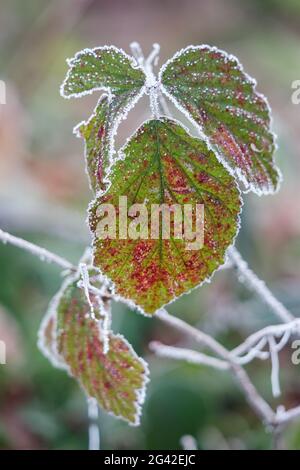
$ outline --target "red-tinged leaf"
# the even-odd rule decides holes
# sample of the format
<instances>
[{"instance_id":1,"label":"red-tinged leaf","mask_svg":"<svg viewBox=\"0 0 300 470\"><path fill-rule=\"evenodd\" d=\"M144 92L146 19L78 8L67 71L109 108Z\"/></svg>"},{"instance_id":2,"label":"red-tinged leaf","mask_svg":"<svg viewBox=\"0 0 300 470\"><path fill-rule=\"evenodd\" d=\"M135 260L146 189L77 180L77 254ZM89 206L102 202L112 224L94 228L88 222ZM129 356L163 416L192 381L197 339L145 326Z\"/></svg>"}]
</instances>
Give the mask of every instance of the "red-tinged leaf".
<instances>
[{"instance_id":1,"label":"red-tinged leaf","mask_svg":"<svg viewBox=\"0 0 300 470\"><path fill-rule=\"evenodd\" d=\"M217 159L213 152L209 150L205 142L192 137L177 123L169 119L150 121L142 125L122 150L120 159L113 165L110 176L111 184L105 194L96 197L90 208L90 226L94 236L94 264L115 283L117 294L139 307L144 313L151 314L164 305L210 278L212 274L224 261L225 251L232 243L238 229L241 204L239 192L234 179ZM164 239L161 230L157 239L142 237L138 239L121 239L119 229L125 222L129 227L134 220L125 213L125 219L119 206L120 196L126 196L128 209L135 203L143 204L149 215L153 204L166 204L171 211L176 203L181 209L189 203L195 208L196 204L203 204L205 221L204 234L204 245L201 249L187 250L186 240L177 238L171 233L170 239ZM109 204L116 209L116 237L105 238L99 235L99 225L104 219L99 210L103 204ZM148 235L151 227L147 223Z\"/></svg>"},{"instance_id":2,"label":"red-tinged leaf","mask_svg":"<svg viewBox=\"0 0 300 470\"><path fill-rule=\"evenodd\" d=\"M61 294L62 293L58 293L54 298L50 304L49 309L42 321L39 329L38 336L38 344L39 348L44 355L55 367L65 369L66 365L62 358L59 355L57 351L56 338L56 311L57 303Z\"/></svg>"},{"instance_id":3,"label":"red-tinged leaf","mask_svg":"<svg viewBox=\"0 0 300 470\"><path fill-rule=\"evenodd\" d=\"M255 90L256 83L243 70L237 59L213 47L205 46L190 46L178 53L161 68L160 77L163 91L172 100L197 124L208 139L211 145L217 150L219 158L229 169L241 179L245 186L246 190L250 189L258 194L272 193L277 190L280 180L280 173L274 163L273 156L275 147L274 142L274 136L270 129L270 113L266 99Z\"/></svg>"},{"instance_id":4,"label":"red-tinged leaf","mask_svg":"<svg viewBox=\"0 0 300 470\"><path fill-rule=\"evenodd\" d=\"M121 336L108 331L109 348L108 352L104 354L104 339L102 338L101 323L91 318L90 313L90 306L85 296L84 291L77 286L78 279L76 278L67 282L59 298L56 306L57 318L57 349L59 354L63 359L71 375L75 377L81 385L88 396L94 397L103 409L135 425L139 424L139 417L142 404L144 400L145 386L148 379L148 369L146 363L136 355L129 343ZM95 311L97 311L97 300L95 296L91 296Z\"/></svg>"},{"instance_id":5,"label":"red-tinged leaf","mask_svg":"<svg viewBox=\"0 0 300 470\"><path fill-rule=\"evenodd\" d=\"M105 189L106 176L114 154L114 136L121 120L126 118L129 111L134 105L144 92L145 75L137 65L134 59L115 47L111 46L84 50L77 53L73 59L68 60L69 70L61 88L61 93L64 98L79 97L97 90L101 90L110 92L101 97L90 119L86 122L79 124L74 130L78 136L84 137L85 143L86 166L91 188L95 191Z\"/></svg>"},{"instance_id":6,"label":"red-tinged leaf","mask_svg":"<svg viewBox=\"0 0 300 470\"><path fill-rule=\"evenodd\" d=\"M114 150L114 135L120 120L124 118L126 111L131 99L131 93L124 93L119 96L111 97L106 94L102 95L95 109L93 114L88 121L78 125L74 130L78 137L84 138L85 142L85 149L86 167L89 178L91 188L94 192L105 189L106 177L112 161Z\"/></svg>"}]
</instances>

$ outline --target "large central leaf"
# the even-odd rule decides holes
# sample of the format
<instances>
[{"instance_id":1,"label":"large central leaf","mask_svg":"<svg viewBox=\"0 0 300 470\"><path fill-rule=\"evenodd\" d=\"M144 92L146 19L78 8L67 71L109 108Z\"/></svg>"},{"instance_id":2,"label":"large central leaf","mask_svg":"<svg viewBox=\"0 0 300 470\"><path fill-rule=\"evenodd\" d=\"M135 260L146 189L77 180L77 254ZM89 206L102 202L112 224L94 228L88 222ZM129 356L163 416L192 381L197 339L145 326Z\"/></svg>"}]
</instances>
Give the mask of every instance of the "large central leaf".
<instances>
[{"instance_id":1,"label":"large central leaf","mask_svg":"<svg viewBox=\"0 0 300 470\"><path fill-rule=\"evenodd\" d=\"M237 59L213 47L205 46L189 47L178 53L161 68L160 79L163 91L191 118L198 124L203 132L217 151L222 162L242 180L246 189L250 189L259 194L275 192L278 187L279 181L279 174L272 157L274 150L274 137L270 129L270 116L269 109L266 99L255 91L255 81L245 74Z\"/></svg>"},{"instance_id":2,"label":"large central leaf","mask_svg":"<svg viewBox=\"0 0 300 470\"><path fill-rule=\"evenodd\" d=\"M90 227L94 234L94 265L98 267L114 282L118 294L124 298L134 302L144 312L150 314L180 295L188 291L210 277L213 272L224 262L225 251L232 242L237 232L241 204L238 190L234 179L220 163L204 141L194 138L172 119L150 120L143 124L122 150L120 160L115 163L110 174L111 185L105 194L96 198L90 207ZM172 212L172 205L178 204L182 210L185 204L190 204L195 208L196 204L203 204L205 221L204 236L204 246L200 249L187 250L186 240L177 238L171 233L169 238L164 238L160 227L158 237L145 239L145 231L140 239L121 239L119 229L124 229L124 219L119 209L120 196L126 196L128 208L135 203L142 203L150 215L153 204L167 204ZM99 211L103 204L110 204L116 208L116 238L99 236L99 223L104 220ZM129 228L137 221L132 215L125 215L125 222Z\"/></svg>"}]
</instances>

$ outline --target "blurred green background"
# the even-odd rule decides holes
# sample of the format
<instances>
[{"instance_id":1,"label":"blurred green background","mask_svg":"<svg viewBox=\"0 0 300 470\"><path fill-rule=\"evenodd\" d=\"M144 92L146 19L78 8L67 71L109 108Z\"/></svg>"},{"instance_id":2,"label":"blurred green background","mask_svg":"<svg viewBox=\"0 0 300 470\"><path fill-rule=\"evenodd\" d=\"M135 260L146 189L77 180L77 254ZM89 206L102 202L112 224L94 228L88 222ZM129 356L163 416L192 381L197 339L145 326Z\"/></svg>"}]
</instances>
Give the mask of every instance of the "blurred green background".
<instances>
[{"instance_id":1,"label":"blurred green background","mask_svg":"<svg viewBox=\"0 0 300 470\"><path fill-rule=\"evenodd\" d=\"M249 74L257 78L259 91L267 95L274 112L274 127L278 134L279 149L275 156L284 176L281 192L272 197L260 198L254 195L246 195L238 246L255 271L268 282L275 294L298 316L300 305L300 158L300 107L291 103L292 82L300 78L300 2L296 0L188 0L182 1L172 0L0 0L0 78L7 84L7 105L0 105L0 227L50 249L76 263L90 239L86 223L86 209L91 197L84 169L83 144L72 135L73 126L90 115L96 101L96 96L65 102L59 95L59 87L67 69L65 60L81 48L113 44L129 51L129 42L138 40L147 54L154 41L161 44L160 65L177 50L188 45L206 43L220 47L238 56ZM61 275L57 267L46 264L14 247L0 245L0 338L7 343L7 365L0 365L0 448L19 449L87 449L87 432L86 401L77 384L63 372L55 369L40 353L36 344L38 328L49 301L61 284ZM132 428L100 412L101 445L103 449L181 449L180 438L186 434L194 435L200 449L267 449L272 447L272 438L249 408L229 374L154 357L148 350L149 341L155 339L174 345L185 344L180 336L155 320L145 318L120 304L114 304L114 329L123 333L133 345L150 363L151 378L140 428ZM231 270L216 273L213 281L171 305L170 311L216 337L229 347L233 347L257 328L276 321L271 312L239 284ZM291 350L288 346L280 356L284 404L289 407L300 403L300 367L291 364ZM270 364L255 361L248 369L260 391L276 406L277 402L271 398ZM147 101L143 101L120 128L120 143L135 126L147 117ZM290 425L284 434L285 447L300 450L300 422Z\"/></svg>"}]
</instances>

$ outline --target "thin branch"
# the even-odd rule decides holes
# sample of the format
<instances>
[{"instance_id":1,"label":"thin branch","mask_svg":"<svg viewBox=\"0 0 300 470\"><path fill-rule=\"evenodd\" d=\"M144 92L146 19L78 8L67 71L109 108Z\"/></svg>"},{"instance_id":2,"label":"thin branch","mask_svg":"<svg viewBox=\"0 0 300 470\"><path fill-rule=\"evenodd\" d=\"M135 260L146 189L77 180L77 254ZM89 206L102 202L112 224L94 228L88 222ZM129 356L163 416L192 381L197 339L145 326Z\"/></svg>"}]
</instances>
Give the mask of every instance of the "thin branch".
<instances>
[{"instance_id":1,"label":"thin branch","mask_svg":"<svg viewBox=\"0 0 300 470\"><path fill-rule=\"evenodd\" d=\"M89 424L89 442L88 449L91 450L100 450L100 432L98 422L98 405L96 399L94 398L89 397L88 399L87 397L88 412Z\"/></svg>"},{"instance_id":2,"label":"thin branch","mask_svg":"<svg viewBox=\"0 0 300 470\"><path fill-rule=\"evenodd\" d=\"M280 369L279 361L278 352L276 348L276 341L273 335L270 335L268 338L271 360L272 369L271 376L272 392L274 397L279 397L281 394L279 376L279 367Z\"/></svg>"},{"instance_id":3,"label":"thin branch","mask_svg":"<svg viewBox=\"0 0 300 470\"><path fill-rule=\"evenodd\" d=\"M239 280L256 293L271 309L280 320L285 322L289 322L295 318L290 311L276 298L266 285L265 282L258 278L258 277L248 266L248 265L237 250L233 246L228 252L229 257L231 260L239 275Z\"/></svg>"},{"instance_id":4,"label":"thin branch","mask_svg":"<svg viewBox=\"0 0 300 470\"><path fill-rule=\"evenodd\" d=\"M237 347L231 351L231 354L237 356L245 353L249 350L253 348L262 338L268 337L271 335L275 337L284 336L284 341L279 341L278 347L284 347L286 339L285 333L288 332L300 332L300 319L298 318L288 323L279 325L271 325L264 328L256 332L251 335L242 343Z\"/></svg>"},{"instance_id":5,"label":"thin branch","mask_svg":"<svg viewBox=\"0 0 300 470\"><path fill-rule=\"evenodd\" d=\"M200 365L204 365L212 367L219 370L227 370L230 368L230 364L227 362L190 349L168 346L158 342L152 341L149 345L149 349L154 352L157 356L162 357L170 358L180 360L184 360L189 363Z\"/></svg>"},{"instance_id":6,"label":"thin branch","mask_svg":"<svg viewBox=\"0 0 300 470\"><path fill-rule=\"evenodd\" d=\"M72 270L76 269L70 262L63 258L51 252L44 248L40 247L21 238L12 235L0 229L0 239L4 244L8 243L15 246L20 248L38 257L43 261L56 264L62 268L68 270Z\"/></svg>"},{"instance_id":7,"label":"thin branch","mask_svg":"<svg viewBox=\"0 0 300 470\"><path fill-rule=\"evenodd\" d=\"M228 352L225 348L212 337L188 324L182 320L176 317L170 315L165 309L161 309L156 313L156 317L165 323L172 326L183 333L189 337L194 339L197 343L208 348L217 355L223 358L227 357Z\"/></svg>"},{"instance_id":8,"label":"thin branch","mask_svg":"<svg viewBox=\"0 0 300 470\"><path fill-rule=\"evenodd\" d=\"M233 354L212 337L179 319L168 314L167 310L163 309L157 312L157 317L165 323L174 327L197 342L197 343L210 349L219 358L214 358L204 355L197 356L207 363L209 361L219 365L224 363L228 363L230 369L233 373L245 395L250 405L261 419L267 424L274 427L285 424L292 420L300 417L300 406L287 411L281 409L280 412L275 413L269 405L258 392L246 372L240 364L236 363ZM0 230L0 240L18 247L25 250L38 257L43 261L53 262L62 268L72 270L77 269L71 263L57 255L47 250L36 245L14 236ZM279 333L279 328L287 327L287 325L279 325L270 328L277 328L276 333ZM96 435L95 428L89 428L94 440ZM298 320L297 319L288 326L296 327ZM248 339L249 344L253 340ZM260 336L263 333L259 332Z\"/></svg>"},{"instance_id":9,"label":"thin branch","mask_svg":"<svg viewBox=\"0 0 300 470\"><path fill-rule=\"evenodd\" d=\"M280 410L280 412L278 412L276 416L276 420L278 423L279 424L286 424L291 421L296 419L300 418L300 406L298 406L286 411L284 410Z\"/></svg>"},{"instance_id":10,"label":"thin branch","mask_svg":"<svg viewBox=\"0 0 300 470\"><path fill-rule=\"evenodd\" d=\"M257 415L267 424L273 427L276 423L276 415L270 406L262 397L258 392L243 367L235 362L230 352L216 340L205 333L187 324L182 320L172 316L164 309L157 313L158 318L165 323L174 327L195 340L202 346L206 346L208 348L222 359L229 363L231 369L241 388L244 392L248 402Z\"/></svg>"}]
</instances>

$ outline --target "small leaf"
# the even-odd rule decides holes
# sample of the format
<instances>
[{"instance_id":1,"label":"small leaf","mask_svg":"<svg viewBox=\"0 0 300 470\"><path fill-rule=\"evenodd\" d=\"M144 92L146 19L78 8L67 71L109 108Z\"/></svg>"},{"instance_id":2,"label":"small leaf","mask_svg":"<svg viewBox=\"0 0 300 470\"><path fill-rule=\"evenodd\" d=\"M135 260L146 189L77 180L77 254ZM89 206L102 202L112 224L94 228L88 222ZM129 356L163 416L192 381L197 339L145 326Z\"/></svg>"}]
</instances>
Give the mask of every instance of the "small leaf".
<instances>
[{"instance_id":1,"label":"small leaf","mask_svg":"<svg viewBox=\"0 0 300 470\"><path fill-rule=\"evenodd\" d=\"M210 143L218 152L219 159L233 172L239 177L244 184L246 189L250 189L258 194L274 193L278 188L280 179L279 171L275 165L272 157L275 148L274 141L274 136L270 130L270 113L266 99L255 91L256 82L245 74L237 59L213 47L205 46L190 46L178 53L161 68L160 75L162 89L169 98L190 118L196 123L208 138Z\"/></svg>"},{"instance_id":2,"label":"small leaf","mask_svg":"<svg viewBox=\"0 0 300 470\"><path fill-rule=\"evenodd\" d=\"M92 49L85 49L77 53L74 58L68 60L69 70L61 88L61 93L64 98L79 97L93 92L96 90L109 90L112 95L120 95L130 93L134 96L139 92L144 85L145 77L143 72L137 65L133 58L113 46L108 47L100 47Z\"/></svg>"},{"instance_id":3,"label":"small leaf","mask_svg":"<svg viewBox=\"0 0 300 470\"><path fill-rule=\"evenodd\" d=\"M111 164L114 152L114 137L120 122L127 117L128 113L144 92L145 75L132 58L117 48L112 46L92 49L86 49L77 53L74 58L68 61L70 68L60 90L64 98L79 97L97 90L103 90L110 93L102 95L90 119L86 122L81 123L73 130L78 137L83 137L85 141L85 148L86 166L89 177L91 189L95 192L105 187L107 173Z\"/></svg>"},{"instance_id":4,"label":"small leaf","mask_svg":"<svg viewBox=\"0 0 300 470\"><path fill-rule=\"evenodd\" d=\"M139 424L139 416L145 393L145 385L148 380L148 368L145 362L137 356L130 345L122 336L109 333L109 351L104 354L99 321L93 320L90 315L90 306L82 289L78 287L78 276L67 281L56 302L57 328L57 352L63 359L70 374L78 380L88 396L96 398L99 405L106 411L126 420L133 425ZM97 299L93 294L94 308L97 312Z\"/></svg>"},{"instance_id":5,"label":"small leaf","mask_svg":"<svg viewBox=\"0 0 300 470\"><path fill-rule=\"evenodd\" d=\"M164 305L208 279L212 274L224 261L225 251L233 241L238 229L241 204L239 192L234 179L220 163L204 141L192 137L172 119L150 120L143 124L122 150L119 161L114 164L110 175L111 185L105 194L96 197L90 208L90 227L94 235L94 264L114 282L117 292L122 298L135 303L144 313L151 314ZM150 236L150 216L152 205L164 203L172 210L172 204L178 204L181 210L186 204L190 204L195 208L196 204L204 204L205 221L204 245L201 249L187 250L185 240L174 237L172 233L170 239L164 239L161 230L156 240ZM135 203L143 204L147 211L149 222L147 226L149 238L143 237L136 239L121 237L118 229L125 224L129 227L133 220L126 211L124 220L119 204L121 196L126 196L128 209ZM99 235L99 222L103 220L99 214L99 209L102 204L110 204L116 209L116 237L105 238Z\"/></svg>"},{"instance_id":6,"label":"small leaf","mask_svg":"<svg viewBox=\"0 0 300 470\"><path fill-rule=\"evenodd\" d=\"M38 336L38 346L40 350L44 355L55 367L65 369L66 365L62 358L58 355L56 344L56 310L57 304L61 294L60 291L53 299L50 304L48 311L42 321L39 329Z\"/></svg>"},{"instance_id":7,"label":"small leaf","mask_svg":"<svg viewBox=\"0 0 300 470\"><path fill-rule=\"evenodd\" d=\"M103 93L91 118L86 122L81 123L73 130L78 137L83 137L85 141L85 149L86 167L90 182L91 189L95 192L105 189L106 177L111 164L114 151L114 143L113 138L121 117L124 118L126 109L131 99L131 94L124 94L120 96L111 97Z\"/></svg>"}]
</instances>

